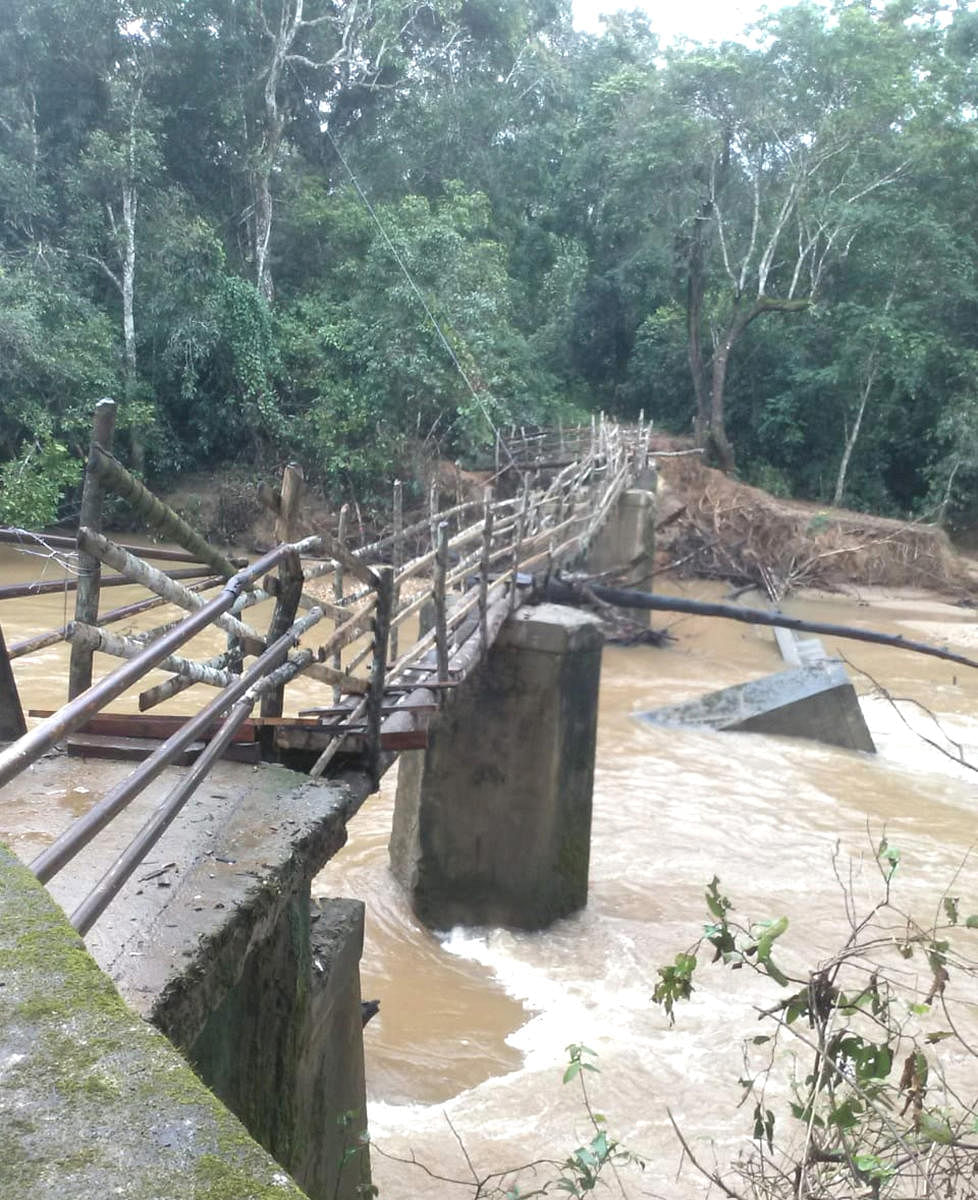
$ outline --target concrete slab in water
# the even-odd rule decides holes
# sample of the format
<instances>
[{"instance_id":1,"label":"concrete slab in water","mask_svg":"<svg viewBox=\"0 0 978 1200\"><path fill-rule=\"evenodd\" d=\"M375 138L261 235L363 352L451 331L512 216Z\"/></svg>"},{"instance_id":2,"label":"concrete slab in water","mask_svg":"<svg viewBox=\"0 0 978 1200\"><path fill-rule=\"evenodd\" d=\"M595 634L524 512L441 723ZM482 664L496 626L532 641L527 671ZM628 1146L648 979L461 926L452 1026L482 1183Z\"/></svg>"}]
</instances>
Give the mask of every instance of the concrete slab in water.
<instances>
[{"instance_id":1,"label":"concrete slab in water","mask_svg":"<svg viewBox=\"0 0 978 1200\"><path fill-rule=\"evenodd\" d=\"M849 749L875 752L875 747L858 702L858 698L842 664L837 660L825 660L717 691L687 703L657 709L637 715L652 724L704 729L747 731L810 739Z\"/></svg>"}]
</instances>

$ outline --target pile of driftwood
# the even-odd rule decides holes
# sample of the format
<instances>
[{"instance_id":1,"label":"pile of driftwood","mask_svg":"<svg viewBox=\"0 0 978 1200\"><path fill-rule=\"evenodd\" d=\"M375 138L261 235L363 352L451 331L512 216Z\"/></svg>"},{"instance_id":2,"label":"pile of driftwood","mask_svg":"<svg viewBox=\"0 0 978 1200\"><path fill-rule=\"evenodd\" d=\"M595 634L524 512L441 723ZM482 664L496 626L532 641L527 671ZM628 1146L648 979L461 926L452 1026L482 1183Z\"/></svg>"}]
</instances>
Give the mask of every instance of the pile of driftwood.
<instances>
[{"instance_id":1,"label":"pile of driftwood","mask_svg":"<svg viewBox=\"0 0 978 1200\"><path fill-rule=\"evenodd\" d=\"M668 491L659 542L670 567L681 575L723 580L736 586L756 586L776 602L793 589L807 586L832 590L846 584L921 587L950 592L965 586L946 535L937 526L901 521L836 509L820 510L811 505L779 499L751 486L740 484L703 465L697 457L663 461L660 468Z\"/></svg>"}]
</instances>

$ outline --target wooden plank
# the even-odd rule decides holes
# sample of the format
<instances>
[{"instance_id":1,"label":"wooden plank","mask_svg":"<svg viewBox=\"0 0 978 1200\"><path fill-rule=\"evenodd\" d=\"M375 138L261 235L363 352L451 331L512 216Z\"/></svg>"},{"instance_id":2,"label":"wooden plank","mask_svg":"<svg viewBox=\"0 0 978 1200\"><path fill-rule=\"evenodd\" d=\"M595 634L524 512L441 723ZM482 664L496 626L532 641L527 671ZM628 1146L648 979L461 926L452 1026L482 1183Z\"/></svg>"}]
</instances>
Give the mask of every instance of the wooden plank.
<instances>
[{"instance_id":1,"label":"wooden plank","mask_svg":"<svg viewBox=\"0 0 978 1200\"><path fill-rule=\"evenodd\" d=\"M191 718L180 715L144 714L132 714L103 712L92 716L78 732L102 736L165 739L181 728ZM247 722L234 734L234 742L252 742L255 737L255 722ZM46 717L53 714L50 710L30 709L30 717ZM205 741L221 726L217 721L204 736Z\"/></svg>"},{"instance_id":2,"label":"wooden plank","mask_svg":"<svg viewBox=\"0 0 978 1200\"><path fill-rule=\"evenodd\" d=\"M120 761L141 761L149 757L160 745L158 739L130 737L111 737L88 733L76 732L67 739L68 756L92 757ZM192 763L204 747L205 743L198 741L192 743L173 760L173 765L183 766Z\"/></svg>"},{"instance_id":3,"label":"wooden plank","mask_svg":"<svg viewBox=\"0 0 978 1200\"><path fill-rule=\"evenodd\" d=\"M160 739L139 737L117 737L77 732L67 739L68 756L87 757L119 761L143 761L160 748ZM256 764L260 761L260 748L256 742L238 743L231 742L222 756L225 760ZM183 766L193 763L206 746L205 741L196 741L189 744L179 756L173 760L173 765Z\"/></svg>"}]
</instances>

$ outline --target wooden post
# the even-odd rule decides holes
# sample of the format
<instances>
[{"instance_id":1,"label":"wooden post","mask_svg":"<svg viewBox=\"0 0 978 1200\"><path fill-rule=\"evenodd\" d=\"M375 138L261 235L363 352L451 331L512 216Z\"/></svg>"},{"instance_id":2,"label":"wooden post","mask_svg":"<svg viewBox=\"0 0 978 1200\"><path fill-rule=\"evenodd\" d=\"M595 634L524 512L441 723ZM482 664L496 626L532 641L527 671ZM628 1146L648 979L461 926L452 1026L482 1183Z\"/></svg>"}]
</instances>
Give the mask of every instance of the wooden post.
<instances>
[{"instance_id":1,"label":"wooden post","mask_svg":"<svg viewBox=\"0 0 978 1200\"><path fill-rule=\"evenodd\" d=\"M380 772L380 729L382 719L388 657L388 640L392 610L393 585L394 573L391 566L376 566L377 582L376 592L377 600L374 616L374 650L369 689L366 705L366 732L368 763L368 770L375 787L379 784Z\"/></svg>"},{"instance_id":2,"label":"wooden post","mask_svg":"<svg viewBox=\"0 0 978 1200\"><path fill-rule=\"evenodd\" d=\"M493 523L492 490L486 488L479 588L479 613L481 648L481 657L484 662L488 652L488 579L491 566L491 558Z\"/></svg>"},{"instance_id":3,"label":"wooden post","mask_svg":"<svg viewBox=\"0 0 978 1200\"><path fill-rule=\"evenodd\" d=\"M448 522L441 522L437 529L436 552L434 571L433 596L435 611L436 649L438 680L443 682L448 680L448 645L446 599L446 579L448 559Z\"/></svg>"},{"instance_id":4,"label":"wooden post","mask_svg":"<svg viewBox=\"0 0 978 1200\"><path fill-rule=\"evenodd\" d=\"M392 562L395 578L402 568L404 559L403 536L403 489L401 480L395 480L393 486L393 531ZM395 662L398 656L399 630L397 625L392 625L389 634L390 657ZM399 588L395 585L392 595L392 618L399 605Z\"/></svg>"},{"instance_id":5,"label":"wooden post","mask_svg":"<svg viewBox=\"0 0 978 1200\"><path fill-rule=\"evenodd\" d=\"M334 573L333 588L334 604L342 605L344 586L344 569L341 561L337 559ZM339 514L337 532L337 542L344 547L345 543L349 514L349 504L343 504ZM338 648L333 655L332 668L337 671L342 671L342 651ZM338 687L333 687L333 704L339 704L342 693Z\"/></svg>"},{"instance_id":6,"label":"wooden post","mask_svg":"<svg viewBox=\"0 0 978 1200\"><path fill-rule=\"evenodd\" d=\"M15 741L27 731L25 719L1 628L0 630L0 742Z\"/></svg>"},{"instance_id":7,"label":"wooden post","mask_svg":"<svg viewBox=\"0 0 978 1200\"><path fill-rule=\"evenodd\" d=\"M303 579L302 568L298 553L292 551L283 561L280 567L278 580L279 586L278 595L268 634L268 644L275 642L293 625L301 596ZM284 683L261 694L261 717L281 717L284 705ZM268 751L272 750L274 730L269 727L267 745L263 737L263 750Z\"/></svg>"},{"instance_id":8,"label":"wooden post","mask_svg":"<svg viewBox=\"0 0 978 1200\"><path fill-rule=\"evenodd\" d=\"M514 611L516 606L517 592L517 578L525 532L529 499L529 487L528 478L524 474L522 501L520 511L517 517L517 522L513 556L513 576L510 587L509 600L510 612Z\"/></svg>"},{"instance_id":9,"label":"wooden post","mask_svg":"<svg viewBox=\"0 0 978 1200\"><path fill-rule=\"evenodd\" d=\"M429 515L430 537L430 546L431 550L435 550L437 545L438 533L439 493L437 480L433 480L430 486L429 493Z\"/></svg>"},{"instance_id":10,"label":"wooden post","mask_svg":"<svg viewBox=\"0 0 978 1200\"><path fill-rule=\"evenodd\" d=\"M303 577L301 562L297 553L292 552L281 562L278 572L279 590L266 641L269 645L283 635L293 624L301 596ZM298 514L304 483L303 473L298 464L289 463L284 470L274 534L276 542L280 544L294 542ZM260 713L262 717L280 717L284 707L284 684L262 693ZM267 753L273 749L274 729L263 730L263 750Z\"/></svg>"},{"instance_id":11,"label":"wooden post","mask_svg":"<svg viewBox=\"0 0 978 1200\"><path fill-rule=\"evenodd\" d=\"M161 501L107 452L97 445L93 445L88 469L98 476L101 482L109 487L121 498L127 501L133 510L166 537L175 541L202 563L206 564L214 571L229 579L236 574L236 567L228 557L208 543L170 507Z\"/></svg>"},{"instance_id":12,"label":"wooden post","mask_svg":"<svg viewBox=\"0 0 978 1200\"><path fill-rule=\"evenodd\" d=\"M83 485L79 526L101 532L104 489L102 481L94 467L97 447L111 451L117 407L115 401L103 397L95 407L90 453ZM78 547L78 582L74 620L92 625L97 621L100 595L101 564L95 556ZM92 682L93 654L91 649L73 645L70 652L68 690L68 699L72 700L90 687Z\"/></svg>"}]
</instances>

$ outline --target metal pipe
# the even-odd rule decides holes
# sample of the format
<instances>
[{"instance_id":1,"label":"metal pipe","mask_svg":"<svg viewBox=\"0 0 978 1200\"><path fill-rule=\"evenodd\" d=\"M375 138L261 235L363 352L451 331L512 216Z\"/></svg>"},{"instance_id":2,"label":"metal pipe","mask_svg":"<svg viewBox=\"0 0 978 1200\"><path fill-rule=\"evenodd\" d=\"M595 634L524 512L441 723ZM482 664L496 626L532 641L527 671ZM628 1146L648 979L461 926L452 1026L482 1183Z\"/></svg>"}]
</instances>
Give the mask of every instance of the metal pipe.
<instances>
[{"instance_id":1,"label":"metal pipe","mask_svg":"<svg viewBox=\"0 0 978 1200\"><path fill-rule=\"evenodd\" d=\"M293 549L289 545L278 547L251 565L233 575L219 594L197 611L189 616L175 629L147 647L141 654L123 664L108 676L99 681L0 753L0 788L57 743L87 721L89 717L125 691L147 672L232 606L240 592Z\"/></svg>"},{"instance_id":2,"label":"metal pipe","mask_svg":"<svg viewBox=\"0 0 978 1200\"><path fill-rule=\"evenodd\" d=\"M258 680L285 656L298 637L322 617L322 610L313 610L299 621L267 650L234 682L177 731L157 750L114 788L94 807L65 831L56 841L32 861L30 868L41 883L46 883L87 844L149 783L190 743L206 730Z\"/></svg>"}]
</instances>

